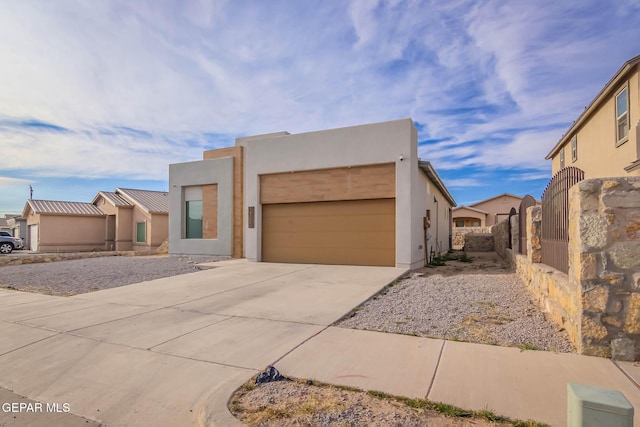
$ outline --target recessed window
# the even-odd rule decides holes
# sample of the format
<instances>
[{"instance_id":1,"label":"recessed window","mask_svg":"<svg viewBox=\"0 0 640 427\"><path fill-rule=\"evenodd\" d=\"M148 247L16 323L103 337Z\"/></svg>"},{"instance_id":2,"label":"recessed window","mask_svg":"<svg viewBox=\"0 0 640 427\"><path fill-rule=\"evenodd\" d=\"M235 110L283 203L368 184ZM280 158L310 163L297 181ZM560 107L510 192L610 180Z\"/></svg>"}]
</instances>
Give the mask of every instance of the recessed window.
<instances>
[{"instance_id":1,"label":"recessed window","mask_svg":"<svg viewBox=\"0 0 640 427\"><path fill-rule=\"evenodd\" d=\"M577 153L577 136L574 136L571 141L571 146L572 160L573 162L577 161L578 156Z\"/></svg>"},{"instance_id":2,"label":"recessed window","mask_svg":"<svg viewBox=\"0 0 640 427\"><path fill-rule=\"evenodd\" d=\"M203 236L203 229L202 200L191 200L186 202L185 212L186 214L186 238L197 238L201 239Z\"/></svg>"},{"instance_id":3,"label":"recessed window","mask_svg":"<svg viewBox=\"0 0 640 427\"><path fill-rule=\"evenodd\" d=\"M616 95L616 114L617 136L617 145L621 144L628 139L629 124L628 115L628 92L626 87Z\"/></svg>"},{"instance_id":4,"label":"recessed window","mask_svg":"<svg viewBox=\"0 0 640 427\"><path fill-rule=\"evenodd\" d=\"M455 222L455 226L458 227L464 227L464 220L456 220Z\"/></svg>"},{"instance_id":5,"label":"recessed window","mask_svg":"<svg viewBox=\"0 0 640 427\"><path fill-rule=\"evenodd\" d=\"M139 243L145 243L146 241L146 223L144 222L137 222L136 225L136 242Z\"/></svg>"},{"instance_id":6,"label":"recessed window","mask_svg":"<svg viewBox=\"0 0 640 427\"><path fill-rule=\"evenodd\" d=\"M565 166L565 161L564 146L560 152L560 169L563 169Z\"/></svg>"}]
</instances>

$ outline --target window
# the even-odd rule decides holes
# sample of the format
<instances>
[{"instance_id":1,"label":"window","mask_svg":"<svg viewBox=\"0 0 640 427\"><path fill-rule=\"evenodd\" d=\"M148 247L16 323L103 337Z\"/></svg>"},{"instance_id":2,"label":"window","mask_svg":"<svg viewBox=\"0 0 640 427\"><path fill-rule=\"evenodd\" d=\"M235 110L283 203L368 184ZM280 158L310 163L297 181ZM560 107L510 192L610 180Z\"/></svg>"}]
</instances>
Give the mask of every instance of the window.
<instances>
[{"instance_id":1,"label":"window","mask_svg":"<svg viewBox=\"0 0 640 427\"><path fill-rule=\"evenodd\" d=\"M144 222L137 222L136 225L136 242L139 243L145 243L146 241L146 223Z\"/></svg>"},{"instance_id":2,"label":"window","mask_svg":"<svg viewBox=\"0 0 640 427\"><path fill-rule=\"evenodd\" d=\"M203 236L203 231L202 200L191 200L186 202L186 211L185 209L186 217L186 238L197 238L201 239Z\"/></svg>"},{"instance_id":3,"label":"window","mask_svg":"<svg viewBox=\"0 0 640 427\"><path fill-rule=\"evenodd\" d=\"M571 146L572 160L573 162L577 161L577 136L574 136L571 141Z\"/></svg>"},{"instance_id":4,"label":"window","mask_svg":"<svg viewBox=\"0 0 640 427\"><path fill-rule=\"evenodd\" d=\"M565 161L564 146L560 152L560 169L563 169L565 166Z\"/></svg>"},{"instance_id":5,"label":"window","mask_svg":"<svg viewBox=\"0 0 640 427\"><path fill-rule=\"evenodd\" d=\"M617 143L618 145L624 142L628 139L629 122L628 117L628 92L626 87L616 95L616 113L617 135Z\"/></svg>"},{"instance_id":6,"label":"window","mask_svg":"<svg viewBox=\"0 0 640 427\"><path fill-rule=\"evenodd\" d=\"M458 227L464 227L464 220L456 220L455 222L455 226Z\"/></svg>"}]
</instances>

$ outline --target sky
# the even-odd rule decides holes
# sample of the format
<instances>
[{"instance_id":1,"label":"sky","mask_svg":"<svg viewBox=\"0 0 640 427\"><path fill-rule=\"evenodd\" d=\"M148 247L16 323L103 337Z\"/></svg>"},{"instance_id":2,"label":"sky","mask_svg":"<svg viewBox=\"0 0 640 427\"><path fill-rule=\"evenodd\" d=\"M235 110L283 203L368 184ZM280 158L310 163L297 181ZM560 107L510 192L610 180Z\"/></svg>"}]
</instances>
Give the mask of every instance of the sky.
<instances>
[{"instance_id":1,"label":"sky","mask_svg":"<svg viewBox=\"0 0 640 427\"><path fill-rule=\"evenodd\" d=\"M419 157L432 163L458 204L465 205L506 192L522 196L530 194L539 199L551 175L550 162L543 159L565 131L626 60L640 54L640 0L481 0L477 1L275 0L126 0L84 1L2 0L0 18L0 214L22 211L32 185L34 199L90 202L98 191L131 188L168 191L168 164L202 159L202 150L234 145L236 137L283 131L297 133L412 117L418 130Z\"/></svg>"}]
</instances>

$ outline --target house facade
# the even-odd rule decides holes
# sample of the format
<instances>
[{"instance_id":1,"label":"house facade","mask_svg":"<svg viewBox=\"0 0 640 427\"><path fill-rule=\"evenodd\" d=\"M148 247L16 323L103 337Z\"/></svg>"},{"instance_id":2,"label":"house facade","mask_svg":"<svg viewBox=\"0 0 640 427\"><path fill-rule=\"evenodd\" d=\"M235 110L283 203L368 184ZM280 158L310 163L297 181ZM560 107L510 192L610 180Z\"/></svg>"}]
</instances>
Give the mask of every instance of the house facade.
<instances>
[{"instance_id":1,"label":"house facade","mask_svg":"<svg viewBox=\"0 0 640 427\"><path fill-rule=\"evenodd\" d=\"M49 252L92 251L96 250L141 251L148 251L161 245L168 238L168 192L118 188L113 192L100 191L91 203L38 200L27 200L23 213L26 223L27 235L25 239L26 245L32 251Z\"/></svg>"},{"instance_id":2,"label":"house facade","mask_svg":"<svg viewBox=\"0 0 640 427\"><path fill-rule=\"evenodd\" d=\"M22 216L26 218L28 231L28 246L30 250L41 252L60 252L104 250L104 229L105 213L90 203L40 200L27 200Z\"/></svg>"},{"instance_id":3,"label":"house facade","mask_svg":"<svg viewBox=\"0 0 640 427\"><path fill-rule=\"evenodd\" d=\"M113 192L100 191L91 202L106 214L105 229L105 249L123 251L133 250L138 251L147 251L162 244L168 237L168 192L118 188Z\"/></svg>"},{"instance_id":4,"label":"house facade","mask_svg":"<svg viewBox=\"0 0 640 427\"><path fill-rule=\"evenodd\" d=\"M640 56L636 56L624 64L592 101L545 158L552 161L552 171L553 175L562 168L569 166L577 167L585 172L585 178L640 176Z\"/></svg>"},{"instance_id":5,"label":"house facade","mask_svg":"<svg viewBox=\"0 0 640 427\"><path fill-rule=\"evenodd\" d=\"M489 227L494 225L507 218L511 209L514 208L518 209L523 198L509 193L504 193L467 206L456 207L453 211L453 221L454 227Z\"/></svg>"},{"instance_id":6,"label":"house facade","mask_svg":"<svg viewBox=\"0 0 640 427\"><path fill-rule=\"evenodd\" d=\"M170 165L170 209L169 242L170 254L209 254L243 256L252 261L395 266L409 268L422 267L431 252L441 252L450 249L451 210L455 202L429 162L417 158L417 130L410 119L393 121L292 135L286 132L238 138L234 147L204 152L203 160Z\"/></svg>"}]
</instances>

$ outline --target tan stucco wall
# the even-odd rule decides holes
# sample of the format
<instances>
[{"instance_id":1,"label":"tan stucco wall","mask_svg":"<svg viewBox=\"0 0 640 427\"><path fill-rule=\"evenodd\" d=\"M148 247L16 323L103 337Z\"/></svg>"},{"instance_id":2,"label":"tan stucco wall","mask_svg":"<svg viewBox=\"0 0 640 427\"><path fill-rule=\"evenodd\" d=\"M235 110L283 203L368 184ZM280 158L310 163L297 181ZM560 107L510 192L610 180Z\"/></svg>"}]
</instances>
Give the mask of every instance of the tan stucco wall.
<instances>
[{"instance_id":1,"label":"tan stucco wall","mask_svg":"<svg viewBox=\"0 0 640 427\"><path fill-rule=\"evenodd\" d=\"M45 252L87 251L104 249L105 226L105 217L62 216L52 215L29 215L28 221L28 225L38 224L38 237L39 241L38 252Z\"/></svg>"},{"instance_id":2,"label":"tan stucco wall","mask_svg":"<svg viewBox=\"0 0 640 427\"><path fill-rule=\"evenodd\" d=\"M571 144L571 139L574 133L567 136L567 142L563 147L565 158L565 166L573 166L582 169L585 173L585 179L601 177L632 176L640 176L640 169L628 173L623 168L640 157L640 144L638 127L640 123L639 102L640 85L638 67L630 77L616 86L607 99L584 124L577 129L577 144L578 150L577 161L572 161ZM626 85L628 85L629 101L629 120L630 126L628 141L616 148L616 134L617 124L615 114L615 95ZM552 174L560 170L560 151L552 159Z\"/></svg>"},{"instance_id":3,"label":"tan stucco wall","mask_svg":"<svg viewBox=\"0 0 640 427\"><path fill-rule=\"evenodd\" d=\"M151 220L149 228L150 239L150 246L154 248L160 245L167 239L168 235L168 214L151 214Z\"/></svg>"},{"instance_id":4,"label":"tan stucco wall","mask_svg":"<svg viewBox=\"0 0 640 427\"><path fill-rule=\"evenodd\" d=\"M473 207L481 210L487 212L486 226L491 226L507 218L512 207L518 210L522 199L508 195L504 195L497 198L472 205ZM496 217L499 213L500 215Z\"/></svg>"}]
</instances>

